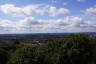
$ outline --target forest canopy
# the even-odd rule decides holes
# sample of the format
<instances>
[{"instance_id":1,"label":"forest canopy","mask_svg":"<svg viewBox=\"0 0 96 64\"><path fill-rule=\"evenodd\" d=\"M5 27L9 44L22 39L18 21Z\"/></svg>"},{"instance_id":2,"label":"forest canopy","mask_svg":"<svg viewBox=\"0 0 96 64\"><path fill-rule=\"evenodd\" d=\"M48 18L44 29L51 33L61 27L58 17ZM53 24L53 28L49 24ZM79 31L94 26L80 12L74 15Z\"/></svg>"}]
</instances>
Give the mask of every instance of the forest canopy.
<instances>
[{"instance_id":1,"label":"forest canopy","mask_svg":"<svg viewBox=\"0 0 96 64\"><path fill-rule=\"evenodd\" d=\"M95 53L96 47L96 39L90 39L87 35L77 34L72 34L67 36L69 36L69 37L62 40L53 40L50 42L43 43L39 45L34 45L27 43L23 43L17 42L17 41L9 45L6 45L0 46L0 64L96 64L96 51Z\"/></svg>"}]
</instances>

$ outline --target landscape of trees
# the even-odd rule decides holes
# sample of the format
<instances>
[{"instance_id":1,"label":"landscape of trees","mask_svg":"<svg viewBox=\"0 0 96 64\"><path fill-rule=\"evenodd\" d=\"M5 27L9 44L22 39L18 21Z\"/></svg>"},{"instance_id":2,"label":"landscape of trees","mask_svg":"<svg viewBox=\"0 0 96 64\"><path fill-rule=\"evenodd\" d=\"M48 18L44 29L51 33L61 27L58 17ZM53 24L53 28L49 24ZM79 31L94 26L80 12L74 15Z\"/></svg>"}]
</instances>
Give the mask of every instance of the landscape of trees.
<instances>
[{"instance_id":1,"label":"landscape of trees","mask_svg":"<svg viewBox=\"0 0 96 64\"><path fill-rule=\"evenodd\" d=\"M73 34L68 36L70 37L68 38L66 38L62 40L54 40L50 42L45 43L38 45L34 45L26 43L15 42L12 44L5 46L7 45L3 46L0 46L0 64L96 64L96 39L90 39L87 35L77 34Z\"/></svg>"}]
</instances>

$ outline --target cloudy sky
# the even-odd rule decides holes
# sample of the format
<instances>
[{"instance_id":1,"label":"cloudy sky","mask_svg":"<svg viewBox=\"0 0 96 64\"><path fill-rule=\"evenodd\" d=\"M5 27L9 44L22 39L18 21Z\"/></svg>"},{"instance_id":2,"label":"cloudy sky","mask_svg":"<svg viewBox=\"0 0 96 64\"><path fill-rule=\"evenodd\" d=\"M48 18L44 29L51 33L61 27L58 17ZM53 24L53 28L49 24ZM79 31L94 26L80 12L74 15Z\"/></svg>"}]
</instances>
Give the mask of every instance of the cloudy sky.
<instances>
[{"instance_id":1,"label":"cloudy sky","mask_svg":"<svg viewBox=\"0 0 96 64\"><path fill-rule=\"evenodd\" d=\"M0 0L0 34L9 33L57 33L74 32L96 32L96 0Z\"/></svg>"}]
</instances>

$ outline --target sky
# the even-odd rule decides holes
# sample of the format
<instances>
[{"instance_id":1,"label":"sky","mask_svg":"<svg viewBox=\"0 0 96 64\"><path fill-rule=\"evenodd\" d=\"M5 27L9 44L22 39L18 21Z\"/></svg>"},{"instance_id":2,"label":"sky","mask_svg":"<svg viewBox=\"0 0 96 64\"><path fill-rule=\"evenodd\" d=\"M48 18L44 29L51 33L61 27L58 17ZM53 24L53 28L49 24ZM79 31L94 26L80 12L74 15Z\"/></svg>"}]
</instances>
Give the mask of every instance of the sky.
<instances>
[{"instance_id":1,"label":"sky","mask_svg":"<svg viewBox=\"0 0 96 64\"><path fill-rule=\"evenodd\" d=\"M0 34L4 34L19 33L62 33L79 32L96 32L96 0L0 0Z\"/></svg>"}]
</instances>

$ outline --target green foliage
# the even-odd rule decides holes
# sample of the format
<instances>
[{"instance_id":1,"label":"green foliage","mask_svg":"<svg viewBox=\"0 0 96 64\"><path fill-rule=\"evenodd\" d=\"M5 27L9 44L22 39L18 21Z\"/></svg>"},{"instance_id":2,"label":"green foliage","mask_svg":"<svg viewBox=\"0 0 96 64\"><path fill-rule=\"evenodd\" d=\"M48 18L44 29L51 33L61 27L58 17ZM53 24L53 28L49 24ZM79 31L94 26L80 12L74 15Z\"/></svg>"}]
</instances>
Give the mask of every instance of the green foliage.
<instances>
[{"instance_id":1,"label":"green foliage","mask_svg":"<svg viewBox=\"0 0 96 64\"><path fill-rule=\"evenodd\" d=\"M15 41L15 42L10 44L9 47L11 51L13 51L17 49L19 47L20 43L19 41Z\"/></svg>"},{"instance_id":2,"label":"green foliage","mask_svg":"<svg viewBox=\"0 0 96 64\"><path fill-rule=\"evenodd\" d=\"M30 46L32 45L23 45L23 46L19 48L13 53L12 52L11 58L8 63L9 64L34 64L36 60L35 59L35 49L37 48Z\"/></svg>"},{"instance_id":3,"label":"green foliage","mask_svg":"<svg viewBox=\"0 0 96 64\"><path fill-rule=\"evenodd\" d=\"M23 43L22 45L20 42L16 42L10 45L11 46L0 47L0 61L1 63L0 64L6 64L7 61L9 62L7 64L96 64L96 51L95 53L96 47L96 40L94 39L89 39L89 37L85 35L79 34L73 34L69 36L69 37L62 40L54 40L50 42L44 43L39 45L25 44ZM5 56L9 53L11 55L7 56ZM2 58L3 61L1 61ZM10 60L7 60L8 58Z\"/></svg>"},{"instance_id":4,"label":"green foliage","mask_svg":"<svg viewBox=\"0 0 96 64\"><path fill-rule=\"evenodd\" d=\"M91 47L89 39L84 35L78 34L73 34L75 35L70 35L70 38L66 39L64 46L63 44L63 49L65 49L65 52L62 53L62 56L60 60L60 64L64 64L62 63L67 64L78 64L79 61L79 64L87 64L90 59L90 57L92 52L90 51L94 48ZM64 55L64 53L65 53L65 54Z\"/></svg>"},{"instance_id":5,"label":"green foliage","mask_svg":"<svg viewBox=\"0 0 96 64\"><path fill-rule=\"evenodd\" d=\"M3 49L3 47L0 47L0 64L6 64L7 62L8 58L7 54L8 55L6 50Z\"/></svg>"},{"instance_id":6,"label":"green foliage","mask_svg":"<svg viewBox=\"0 0 96 64\"><path fill-rule=\"evenodd\" d=\"M87 37L87 36L80 34L72 34L74 35L70 35L70 37L66 39L58 41L58 40L53 41L49 43L44 44L39 47L37 51L38 53L38 60L39 64L78 64L78 62L81 64L86 64L92 61L90 61L92 58L92 50L93 48L88 38Z\"/></svg>"},{"instance_id":7,"label":"green foliage","mask_svg":"<svg viewBox=\"0 0 96 64\"><path fill-rule=\"evenodd\" d=\"M61 55L60 56L61 50L61 45L64 43L60 41L55 40L57 41L53 41L49 43L44 44L38 47L37 53L38 59L38 63L41 64L58 64L58 61Z\"/></svg>"}]
</instances>

